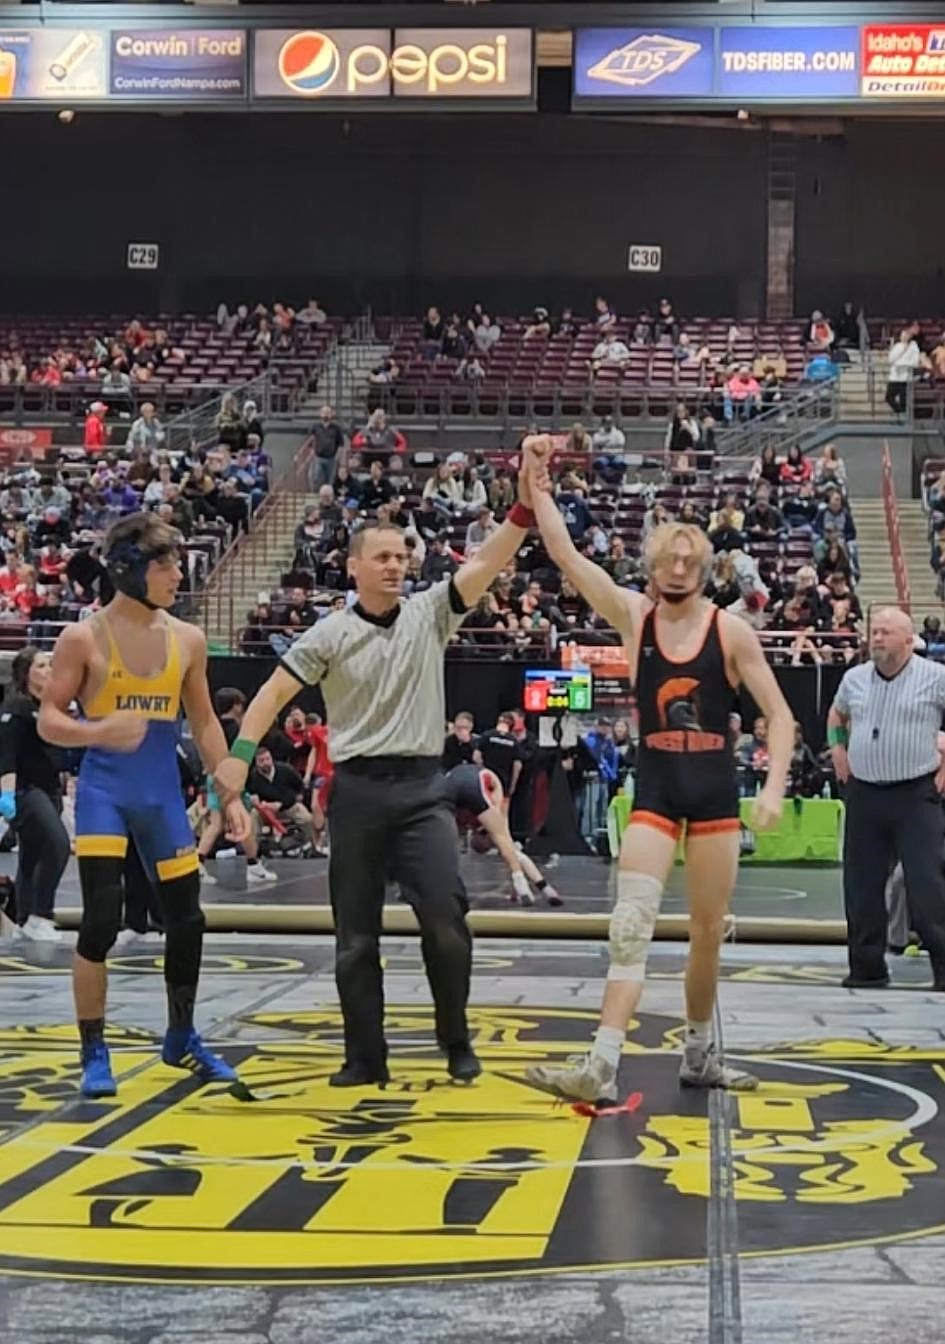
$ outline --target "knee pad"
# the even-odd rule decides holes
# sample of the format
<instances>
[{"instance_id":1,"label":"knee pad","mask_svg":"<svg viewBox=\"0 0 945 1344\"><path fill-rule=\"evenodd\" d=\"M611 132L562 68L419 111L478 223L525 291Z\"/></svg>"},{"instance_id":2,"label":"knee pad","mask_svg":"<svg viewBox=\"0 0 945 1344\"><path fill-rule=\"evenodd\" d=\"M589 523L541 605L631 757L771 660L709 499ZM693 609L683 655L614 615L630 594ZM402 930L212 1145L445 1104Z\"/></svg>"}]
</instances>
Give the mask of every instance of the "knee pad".
<instances>
[{"instance_id":1,"label":"knee pad","mask_svg":"<svg viewBox=\"0 0 945 1344\"><path fill-rule=\"evenodd\" d=\"M80 882L82 890L83 908L76 949L79 956L90 962L104 963L120 930L124 896L123 881L123 858L79 857Z\"/></svg>"},{"instance_id":2,"label":"knee pad","mask_svg":"<svg viewBox=\"0 0 945 1344\"><path fill-rule=\"evenodd\" d=\"M163 911L167 931L188 926L194 931L202 934L206 923L204 914L200 906L200 878L198 870L183 876L157 883L157 892L160 905Z\"/></svg>"},{"instance_id":3,"label":"knee pad","mask_svg":"<svg viewBox=\"0 0 945 1344\"><path fill-rule=\"evenodd\" d=\"M653 937L660 907L664 884L657 879L641 872L618 872L618 895L609 926L610 967L607 980L640 983L644 980L646 960Z\"/></svg>"}]
</instances>

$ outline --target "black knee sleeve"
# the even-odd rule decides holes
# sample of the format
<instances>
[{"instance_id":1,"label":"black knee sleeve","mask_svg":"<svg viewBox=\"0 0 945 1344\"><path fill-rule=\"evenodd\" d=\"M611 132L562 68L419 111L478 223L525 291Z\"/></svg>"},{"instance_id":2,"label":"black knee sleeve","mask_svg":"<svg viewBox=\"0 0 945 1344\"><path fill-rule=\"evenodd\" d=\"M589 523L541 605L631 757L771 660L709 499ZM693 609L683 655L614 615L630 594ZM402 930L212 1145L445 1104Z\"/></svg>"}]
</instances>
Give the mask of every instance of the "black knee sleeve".
<instances>
[{"instance_id":1,"label":"black knee sleeve","mask_svg":"<svg viewBox=\"0 0 945 1344\"><path fill-rule=\"evenodd\" d=\"M165 963L165 980L171 985L195 985L199 975L203 935L206 923L199 901L200 885L199 873L195 871L184 876L157 884L157 893L164 918L166 940Z\"/></svg>"},{"instance_id":2,"label":"black knee sleeve","mask_svg":"<svg viewBox=\"0 0 945 1344\"><path fill-rule=\"evenodd\" d=\"M77 946L77 953L87 961L101 963L105 961L120 929L123 904L123 859L110 857L80 857L78 861L83 907Z\"/></svg>"}]
</instances>

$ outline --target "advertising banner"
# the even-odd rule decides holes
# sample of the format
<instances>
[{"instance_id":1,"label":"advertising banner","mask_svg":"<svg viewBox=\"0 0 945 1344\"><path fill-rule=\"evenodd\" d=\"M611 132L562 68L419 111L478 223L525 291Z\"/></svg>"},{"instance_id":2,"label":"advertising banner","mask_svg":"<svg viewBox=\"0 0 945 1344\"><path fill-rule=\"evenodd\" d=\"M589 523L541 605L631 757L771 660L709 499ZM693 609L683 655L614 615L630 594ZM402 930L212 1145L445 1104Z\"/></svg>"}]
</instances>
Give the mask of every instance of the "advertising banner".
<instances>
[{"instance_id":1,"label":"advertising banner","mask_svg":"<svg viewBox=\"0 0 945 1344\"><path fill-rule=\"evenodd\" d=\"M712 97L714 75L714 31L710 28L626 28L622 29L583 29L576 32L574 47L574 92L577 99L634 99Z\"/></svg>"},{"instance_id":2,"label":"advertising banner","mask_svg":"<svg viewBox=\"0 0 945 1344\"><path fill-rule=\"evenodd\" d=\"M806 98L855 98L859 92L858 56L859 52L859 30L855 27L766 28L751 26L722 28L719 34L716 88L717 95L728 98L776 99L782 101Z\"/></svg>"},{"instance_id":3,"label":"advertising banner","mask_svg":"<svg viewBox=\"0 0 945 1344\"><path fill-rule=\"evenodd\" d=\"M911 24L866 25L862 30L862 95L867 98L885 98L905 100L938 99L945 97L945 25Z\"/></svg>"},{"instance_id":4,"label":"advertising banner","mask_svg":"<svg viewBox=\"0 0 945 1344\"><path fill-rule=\"evenodd\" d=\"M203 29L180 27L172 28L112 29L109 93L118 98L153 100L244 98L247 92L247 32L243 29Z\"/></svg>"},{"instance_id":5,"label":"advertising banner","mask_svg":"<svg viewBox=\"0 0 945 1344\"><path fill-rule=\"evenodd\" d=\"M263 30L254 32L253 69L253 95L262 98L303 99L389 97L391 93L389 65L391 34L388 29L314 30Z\"/></svg>"},{"instance_id":6,"label":"advertising banner","mask_svg":"<svg viewBox=\"0 0 945 1344\"><path fill-rule=\"evenodd\" d=\"M54 100L61 101L104 97L106 90L107 32L91 29L76 30L58 28L0 29L0 106L5 101Z\"/></svg>"},{"instance_id":7,"label":"advertising banner","mask_svg":"<svg viewBox=\"0 0 945 1344\"><path fill-rule=\"evenodd\" d=\"M645 101L660 99L736 102L741 99L785 103L802 100L856 99L860 93L860 29L854 26L776 27L755 24L729 27L588 29L577 32L574 47L574 103L614 99Z\"/></svg>"},{"instance_id":8,"label":"advertising banner","mask_svg":"<svg viewBox=\"0 0 945 1344\"><path fill-rule=\"evenodd\" d=\"M475 103L504 98L529 99L533 94L533 43L531 30L460 29L340 30L268 30L254 33L253 93L256 98L335 100L391 98L422 100L452 99Z\"/></svg>"}]
</instances>

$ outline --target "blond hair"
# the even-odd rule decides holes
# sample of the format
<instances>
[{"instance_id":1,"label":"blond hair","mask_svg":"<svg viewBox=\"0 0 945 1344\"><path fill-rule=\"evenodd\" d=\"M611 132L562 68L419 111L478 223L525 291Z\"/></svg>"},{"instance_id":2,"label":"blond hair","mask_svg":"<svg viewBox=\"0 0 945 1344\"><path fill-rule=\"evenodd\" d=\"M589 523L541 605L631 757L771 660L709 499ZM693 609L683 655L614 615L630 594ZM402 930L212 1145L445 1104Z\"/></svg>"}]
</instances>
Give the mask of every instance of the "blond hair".
<instances>
[{"instance_id":1,"label":"blond hair","mask_svg":"<svg viewBox=\"0 0 945 1344\"><path fill-rule=\"evenodd\" d=\"M665 523L656 528L650 535L646 543L644 554L648 571L651 575L657 566L674 558L676 542L681 539L689 545L694 559L698 562L704 580L710 569L713 557L713 551L707 536L698 525L682 523Z\"/></svg>"}]
</instances>

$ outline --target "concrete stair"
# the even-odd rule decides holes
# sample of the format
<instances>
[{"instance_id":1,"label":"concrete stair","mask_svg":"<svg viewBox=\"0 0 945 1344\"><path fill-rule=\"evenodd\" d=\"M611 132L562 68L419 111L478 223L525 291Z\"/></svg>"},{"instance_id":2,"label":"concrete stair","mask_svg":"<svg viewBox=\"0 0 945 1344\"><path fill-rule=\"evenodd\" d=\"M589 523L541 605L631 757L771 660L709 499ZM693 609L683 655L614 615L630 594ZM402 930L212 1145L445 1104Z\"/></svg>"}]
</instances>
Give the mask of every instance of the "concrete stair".
<instances>
[{"instance_id":1,"label":"concrete stair","mask_svg":"<svg viewBox=\"0 0 945 1344\"><path fill-rule=\"evenodd\" d=\"M865 618L871 605L896 602L896 589L884 505L881 499L851 499L850 506L856 526L861 573L856 589Z\"/></svg>"},{"instance_id":2,"label":"concrete stair","mask_svg":"<svg viewBox=\"0 0 945 1344\"><path fill-rule=\"evenodd\" d=\"M898 503L902 549L908 573L913 617L919 626L926 615L943 615L943 605L935 590L936 577L930 565L930 543L928 537L928 516L919 499L899 499Z\"/></svg>"},{"instance_id":3,"label":"concrete stair","mask_svg":"<svg viewBox=\"0 0 945 1344\"><path fill-rule=\"evenodd\" d=\"M369 372L390 353L390 345L373 341L358 342L354 341L337 347L326 359L320 371L317 392L308 395L302 402L302 407L314 420L319 409L326 401L332 405L339 423L345 427L362 423L366 417Z\"/></svg>"},{"instance_id":4,"label":"concrete stair","mask_svg":"<svg viewBox=\"0 0 945 1344\"><path fill-rule=\"evenodd\" d=\"M852 363L843 367L839 382L840 386L838 411L840 419L845 422L896 423L896 418L885 402L887 356L885 351L876 351L870 353L869 364Z\"/></svg>"},{"instance_id":5,"label":"concrete stair","mask_svg":"<svg viewBox=\"0 0 945 1344\"><path fill-rule=\"evenodd\" d=\"M212 576L202 600L202 621L209 643L220 648L237 649L239 632L245 624L248 612L255 606L260 592L269 592L280 588L282 574L290 568L294 553L294 532L307 507L317 503L317 495L293 491L285 491L273 497L270 508L236 552L223 561Z\"/></svg>"}]
</instances>

